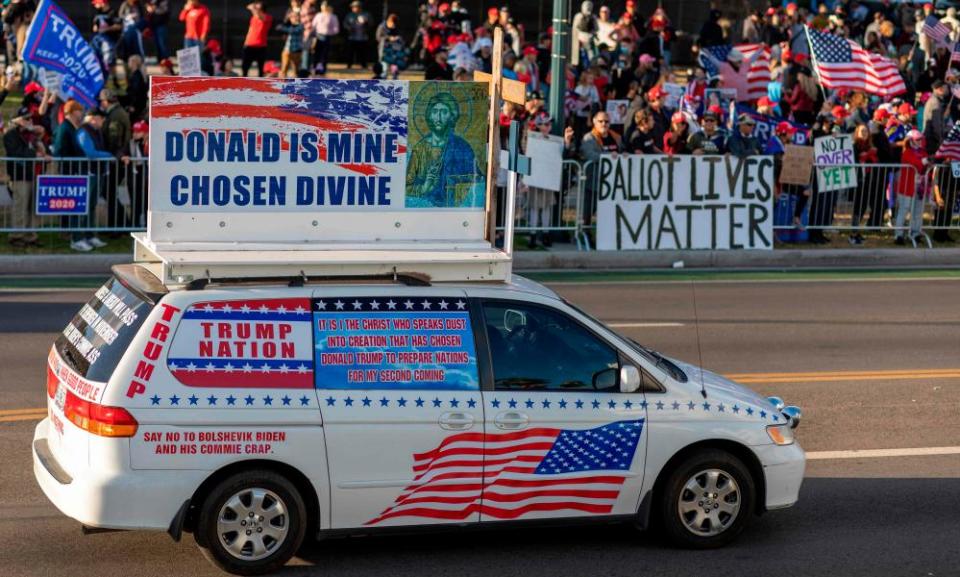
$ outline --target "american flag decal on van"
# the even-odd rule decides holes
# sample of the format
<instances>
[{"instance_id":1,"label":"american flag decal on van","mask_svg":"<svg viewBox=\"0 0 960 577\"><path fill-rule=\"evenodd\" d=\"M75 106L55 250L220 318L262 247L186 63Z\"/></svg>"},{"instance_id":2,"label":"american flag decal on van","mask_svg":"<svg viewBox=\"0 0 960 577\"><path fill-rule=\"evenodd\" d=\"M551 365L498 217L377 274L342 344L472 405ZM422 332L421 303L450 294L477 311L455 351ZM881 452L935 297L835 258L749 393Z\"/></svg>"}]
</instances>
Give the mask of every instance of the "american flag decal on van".
<instances>
[{"instance_id":1,"label":"american flag decal on van","mask_svg":"<svg viewBox=\"0 0 960 577\"><path fill-rule=\"evenodd\" d=\"M460 433L447 437L434 450L414 455L414 479L388 508L364 524L374 525L390 519L416 517L459 521L477 512L494 519L517 519L528 513L548 511L576 511L597 514L609 514L630 471L643 426L643 419L615 422L587 430L540 428L500 434Z\"/></svg>"},{"instance_id":2,"label":"american flag decal on van","mask_svg":"<svg viewBox=\"0 0 960 577\"><path fill-rule=\"evenodd\" d=\"M287 298L283 299L254 299L200 302L191 305L184 313L175 335L167 361L168 368L182 384L198 387L314 388L314 371L312 349L312 318L309 298Z\"/></svg>"}]
</instances>

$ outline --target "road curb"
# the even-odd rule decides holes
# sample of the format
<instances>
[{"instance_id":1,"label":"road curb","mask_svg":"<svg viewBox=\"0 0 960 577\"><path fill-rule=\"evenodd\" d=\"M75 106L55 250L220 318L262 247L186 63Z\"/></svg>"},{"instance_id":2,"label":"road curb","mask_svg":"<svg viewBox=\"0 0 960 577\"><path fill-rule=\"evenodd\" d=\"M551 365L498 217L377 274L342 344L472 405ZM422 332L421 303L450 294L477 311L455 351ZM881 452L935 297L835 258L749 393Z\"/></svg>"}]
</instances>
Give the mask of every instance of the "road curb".
<instances>
[{"instance_id":1,"label":"road curb","mask_svg":"<svg viewBox=\"0 0 960 577\"><path fill-rule=\"evenodd\" d=\"M860 268L883 269L936 268L960 267L960 248L940 248L934 249L787 249L768 251L623 251L619 252L589 251L524 251L515 254L515 267L518 271L551 270L637 270L670 269L680 261L683 269L853 269ZM132 253L108 253L102 254L9 255L0 255L0 275L91 275L108 274L112 265L132 262Z\"/></svg>"},{"instance_id":2,"label":"road curb","mask_svg":"<svg viewBox=\"0 0 960 577\"><path fill-rule=\"evenodd\" d=\"M515 269L522 270L592 269L669 269L681 262L684 269L776 269L935 268L960 267L960 248L934 249L785 249L769 251L685 251L675 250L647 251L623 251L559 252L533 251L516 253Z\"/></svg>"}]
</instances>

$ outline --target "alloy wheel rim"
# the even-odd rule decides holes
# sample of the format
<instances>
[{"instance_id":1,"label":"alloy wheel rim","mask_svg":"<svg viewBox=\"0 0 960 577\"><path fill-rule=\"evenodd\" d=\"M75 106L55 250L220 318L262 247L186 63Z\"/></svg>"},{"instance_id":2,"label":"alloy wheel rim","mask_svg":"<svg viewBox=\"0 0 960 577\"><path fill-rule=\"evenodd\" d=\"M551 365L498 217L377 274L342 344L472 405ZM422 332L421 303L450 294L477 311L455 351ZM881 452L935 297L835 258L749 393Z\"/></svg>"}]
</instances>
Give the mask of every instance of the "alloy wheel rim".
<instances>
[{"instance_id":1,"label":"alloy wheel rim","mask_svg":"<svg viewBox=\"0 0 960 577\"><path fill-rule=\"evenodd\" d=\"M739 513L742 501L741 491L735 479L725 471L718 469L705 469L691 476L684 485L677 503L677 512L686 529L697 536L708 537L719 535L733 524Z\"/></svg>"},{"instance_id":2,"label":"alloy wheel rim","mask_svg":"<svg viewBox=\"0 0 960 577\"><path fill-rule=\"evenodd\" d=\"M284 543L289 532L289 519L285 503L274 492L261 488L248 488L237 492L227 499L219 511L217 523L217 533L221 544L227 552L235 558L250 561L260 560L272 554Z\"/></svg>"}]
</instances>

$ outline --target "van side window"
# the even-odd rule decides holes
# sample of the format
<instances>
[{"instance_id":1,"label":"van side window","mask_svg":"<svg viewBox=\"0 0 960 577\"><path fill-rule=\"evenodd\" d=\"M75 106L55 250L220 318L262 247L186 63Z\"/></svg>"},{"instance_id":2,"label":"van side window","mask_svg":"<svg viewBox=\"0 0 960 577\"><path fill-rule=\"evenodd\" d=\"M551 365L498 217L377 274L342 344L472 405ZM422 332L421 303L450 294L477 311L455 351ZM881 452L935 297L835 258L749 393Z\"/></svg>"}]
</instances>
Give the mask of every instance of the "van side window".
<instances>
[{"instance_id":1,"label":"van side window","mask_svg":"<svg viewBox=\"0 0 960 577\"><path fill-rule=\"evenodd\" d=\"M525 305L521 303L488 302L483 305L485 323L493 364L495 390L546 390L604 392L618 392L618 356L615 350L566 315L548 308Z\"/></svg>"}]
</instances>

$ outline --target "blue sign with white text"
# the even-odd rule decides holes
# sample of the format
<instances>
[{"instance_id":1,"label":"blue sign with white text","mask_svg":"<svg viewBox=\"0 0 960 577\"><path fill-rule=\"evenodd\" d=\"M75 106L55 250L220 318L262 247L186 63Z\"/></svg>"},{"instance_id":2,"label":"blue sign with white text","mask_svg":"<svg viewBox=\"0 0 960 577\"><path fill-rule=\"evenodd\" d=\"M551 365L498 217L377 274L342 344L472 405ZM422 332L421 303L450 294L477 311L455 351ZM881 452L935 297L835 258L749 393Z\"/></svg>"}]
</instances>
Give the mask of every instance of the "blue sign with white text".
<instances>
[{"instance_id":1,"label":"blue sign with white text","mask_svg":"<svg viewBox=\"0 0 960 577\"><path fill-rule=\"evenodd\" d=\"M466 299L458 297L377 297L343 298L334 297L313 300L316 387L323 389L388 389L479 390L479 381L475 346Z\"/></svg>"},{"instance_id":2,"label":"blue sign with white text","mask_svg":"<svg viewBox=\"0 0 960 577\"><path fill-rule=\"evenodd\" d=\"M89 177L82 176L38 175L37 179L36 202L36 214L41 216L48 215L87 215L89 205Z\"/></svg>"}]
</instances>

